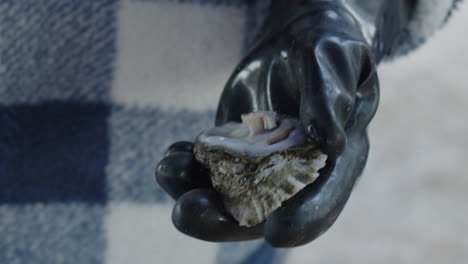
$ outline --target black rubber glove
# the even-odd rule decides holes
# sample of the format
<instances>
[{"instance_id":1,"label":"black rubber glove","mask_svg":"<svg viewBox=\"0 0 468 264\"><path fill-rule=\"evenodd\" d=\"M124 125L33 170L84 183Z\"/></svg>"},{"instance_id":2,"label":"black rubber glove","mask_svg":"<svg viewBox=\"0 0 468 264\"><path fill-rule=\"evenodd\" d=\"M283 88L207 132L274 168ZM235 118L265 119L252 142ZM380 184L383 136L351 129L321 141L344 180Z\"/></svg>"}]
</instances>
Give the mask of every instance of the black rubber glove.
<instances>
[{"instance_id":1,"label":"black rubber glove","mask_svg":"<svg viewBox=\"0 0 468 264\"><path fill-rule=\"evenodd\" d=\"M379 93L376 71L376 62L389 51L399 30L392 28L393 38L386 35L384 39L380 31L374 29L374 34L363 34L365 30L379 27L388 31L389 26L382 18L371 24L350 12L351 5L345 5L340 1L273 1L271 14L251 50L236 69L227 84L221 98L216 118L216 125L221 125L229 121L240 121L240 114L258 110L270 110L300 118L305 129L329 157L327 166L320 171L321 176L313 183L288 200L262 223L253 227L241 227L224 209L221 198L212 187L206 169L196 162L192 154L192 143L180 142L171 146L156 170L156 180L177 201L172 214L173 223L181 232L200 239L212 241L238 241L264 237L273 247L292 247L310 242L326 231L335 221L346 203L358 178L362 172L367 158L369 146L366 129L377 108ZM383 0L380 7L373 3L374 12L390 12L390 23L401 29L400 16L391 12L400 12L401 6L398 0L386 5ZM383 43L385 39L393 41Z\"/></svg>"}]
</instances>

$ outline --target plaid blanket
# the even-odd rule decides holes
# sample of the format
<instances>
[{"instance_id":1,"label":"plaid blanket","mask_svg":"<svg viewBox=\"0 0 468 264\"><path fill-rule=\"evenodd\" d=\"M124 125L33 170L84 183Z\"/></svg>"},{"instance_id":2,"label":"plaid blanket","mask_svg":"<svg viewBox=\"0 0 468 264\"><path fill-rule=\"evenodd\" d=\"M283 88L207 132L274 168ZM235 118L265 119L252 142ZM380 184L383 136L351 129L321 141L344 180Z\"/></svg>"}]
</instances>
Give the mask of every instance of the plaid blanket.
<instances>
[{"instance_id":1,"label":"plaid blanket","mask_svg":"<svg viewBox=\"0 0 468 264\"><path fill-rule=\"evenodd\" d=\"M170 214L174 202L156 185L153 175L154 168L163 151L174 141L191 140L202 129L213 125L214 111L221 89L261 20L267 1L235 0L197 0L187 1L151 0L5 0L0 2L0 263L203 263L278 263L284 261L285 251L273 249L261 240L238 243L207 243L182 235L171 225Z\"/></svg>"}]
</instances>

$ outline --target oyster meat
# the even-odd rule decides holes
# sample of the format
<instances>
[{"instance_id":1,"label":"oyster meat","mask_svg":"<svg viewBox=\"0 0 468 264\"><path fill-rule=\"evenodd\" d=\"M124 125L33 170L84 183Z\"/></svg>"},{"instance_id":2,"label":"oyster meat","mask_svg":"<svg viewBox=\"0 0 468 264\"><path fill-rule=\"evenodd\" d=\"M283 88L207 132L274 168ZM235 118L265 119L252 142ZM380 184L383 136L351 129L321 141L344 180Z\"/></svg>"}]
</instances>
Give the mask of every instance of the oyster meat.
<instances>
[{"instance_id":1,"label":"oyster meat","mask_svg":"<svg viewBox=\"0 0 468 264\"><path fill-rule=\"evenodd\" d=\"M252 226L261 222L275 210L280 207L282 202L290 198L306 186L314 181L319 175L318 171L325 166L327 156L308 140L301 127L299 119L281 116L274 112L268 111L259 111L241 115L242 123L230 122L222 126L211 128L204 131L196 138L194 149L195 158L204 165L209 168L211 180L215 189L221 194L225 207L239 223L240 226Z\"/></svg>"}]
</instances>

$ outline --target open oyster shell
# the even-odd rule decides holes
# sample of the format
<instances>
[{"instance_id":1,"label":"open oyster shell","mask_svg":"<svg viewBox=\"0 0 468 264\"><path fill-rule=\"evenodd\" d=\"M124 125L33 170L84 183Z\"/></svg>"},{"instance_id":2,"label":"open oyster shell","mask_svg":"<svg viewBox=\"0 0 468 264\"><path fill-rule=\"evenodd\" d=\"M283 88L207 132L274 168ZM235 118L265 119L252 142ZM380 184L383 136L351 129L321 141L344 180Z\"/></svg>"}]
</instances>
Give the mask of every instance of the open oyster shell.
<instances>
[{"instance_id":1,"label":"open oyster shell","mask_svg":"<svg viewBox=\"0 0 468 264\"><path fill-rule=\"evenodd\" d=\"M210 170L210 176L214 187L222 196L225 207L239 223L240 226L251 226L261 222L276 209L280 207L282 202L290 198L319 176L318 170L325 166L327 156L318 150L316 146L309 142L301 128L299 120L278 115L274 112L260 111L242 115L242 123L231 122L224 125L205 130L196 138L194 149L195 158Z\"/></svg>"}]
</instances>

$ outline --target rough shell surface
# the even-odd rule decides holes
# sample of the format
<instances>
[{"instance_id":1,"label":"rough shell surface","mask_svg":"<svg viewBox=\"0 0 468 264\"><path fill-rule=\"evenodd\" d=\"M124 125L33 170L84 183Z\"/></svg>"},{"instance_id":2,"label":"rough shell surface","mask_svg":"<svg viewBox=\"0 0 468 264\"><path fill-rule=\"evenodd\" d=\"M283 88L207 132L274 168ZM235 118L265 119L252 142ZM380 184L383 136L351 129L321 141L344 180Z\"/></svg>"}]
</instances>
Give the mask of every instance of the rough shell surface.
<instances>
[{"instance_id":1,"label":"rough shell surface","mask_svg":"<svg viewBox=\"0 0 468 264\"><path fill-rule=\"evenodd\" d=\"M210 140L206 140L206 134L213 136L213 130L201 134L195 142L194 153L197 160L209 168L212 182L215 189L221 194L225 207L239 223L242 226L251 226L260 223L282 204L286 200L290 198L316 179L319 175L318 170L325 166L327 156L319 151L316 146L305 141L305 137L293 137L296 139L301 138L302 142L297 142L285 144L285 142L277 142L273 144L284 144L290 147L261 155L249 155L245 152L232 151L229 143L225 146L214 146ZM275 133L269 120L264 123L270 127L266 133ZM292 140L293 135L291 134L281 141ZM262 129L255 128L256 132ZM222 141L230 140L227 138Z\"/></svg>"}]
</instances>

